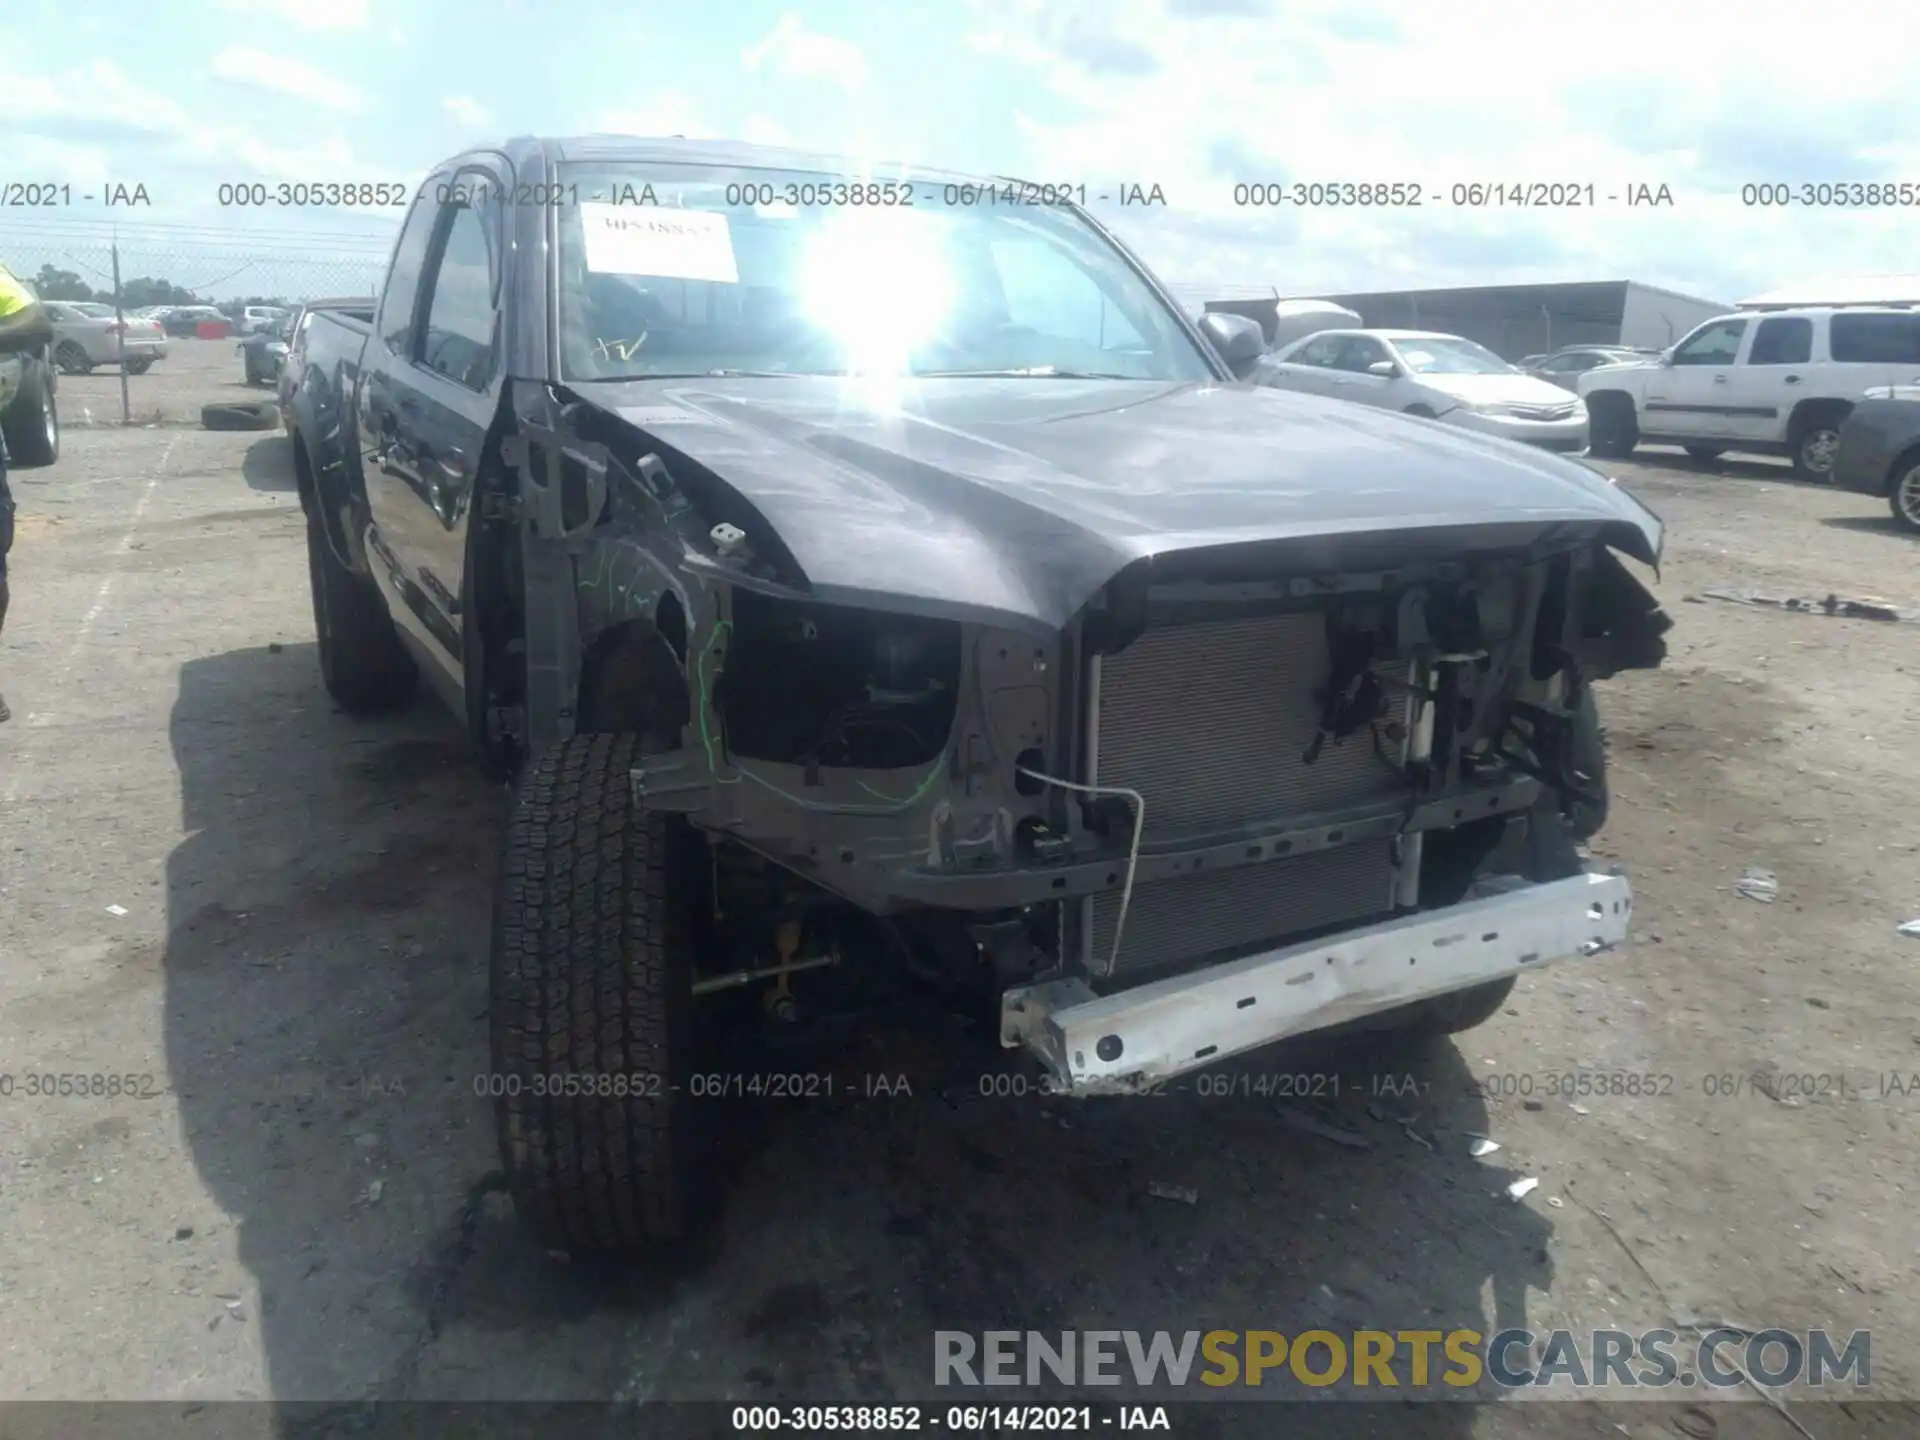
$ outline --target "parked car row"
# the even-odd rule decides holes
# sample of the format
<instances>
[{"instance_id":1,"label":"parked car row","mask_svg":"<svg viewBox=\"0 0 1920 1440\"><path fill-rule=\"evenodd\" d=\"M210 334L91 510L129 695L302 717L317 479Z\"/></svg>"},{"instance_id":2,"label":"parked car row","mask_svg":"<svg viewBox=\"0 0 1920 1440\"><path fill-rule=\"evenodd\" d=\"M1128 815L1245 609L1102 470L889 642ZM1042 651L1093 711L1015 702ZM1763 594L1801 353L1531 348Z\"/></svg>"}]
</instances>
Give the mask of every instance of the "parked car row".
<instances>
[{"instance_id":1,"label":"parked car row","mask_svg":"<svg viewBox=\"0 0 1920 1440\"><path fill-rule=\"evenodd\" d=\"M142 374L167 353L166 335L160 323L131 314L120 319L113 306L99 302L46 301L42 303L54 327L53 359L64 374L85 374L101 364L122 365L129 374Z\"/></svg>"},{"instance_id":2,"label":"parked car row","mask_svg":"<svg viewBox=\"0 0 1920 1440\"><path fill-rule=\"evenodd\" d=\"M1545 380L1526 374L1477 343L1459 336L1411 330L1340 329L1323 331L1290 343L1262 360L1253 376L1259 384L1329 396L1429 419L1563 453L1580 453L1588 447L1588 419L1585 404Z\"/></svg>"}]
</instances>

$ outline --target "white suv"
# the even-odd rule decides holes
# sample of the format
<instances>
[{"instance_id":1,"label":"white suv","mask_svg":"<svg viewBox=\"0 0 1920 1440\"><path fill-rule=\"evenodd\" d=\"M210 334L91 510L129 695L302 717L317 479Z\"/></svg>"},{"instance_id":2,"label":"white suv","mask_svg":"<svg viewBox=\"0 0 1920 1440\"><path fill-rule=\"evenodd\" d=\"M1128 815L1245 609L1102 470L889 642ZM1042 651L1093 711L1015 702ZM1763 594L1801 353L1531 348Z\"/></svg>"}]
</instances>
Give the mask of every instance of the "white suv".
<instances>
[{"instance_id":1,"label":"white suv","mask_svg":"<svg viewBox=\"0 0 1920 1440\"><path fill-rule=\"evenodd\" d=\"M1586 400L1591 422L1591 454L1605 458L1624 458L1642 441L1679 444L1697 459L1711 459L1728 450L1790 456L1801 475L1824 480L1832 468L1840 424L1866 390L1876 386L1920 383L1920 311L1888 307L1805 308L1727 315L1701 325L1657 359L1595 368L1578 377L1578 393Z\"/></svg>"}]
</instances>

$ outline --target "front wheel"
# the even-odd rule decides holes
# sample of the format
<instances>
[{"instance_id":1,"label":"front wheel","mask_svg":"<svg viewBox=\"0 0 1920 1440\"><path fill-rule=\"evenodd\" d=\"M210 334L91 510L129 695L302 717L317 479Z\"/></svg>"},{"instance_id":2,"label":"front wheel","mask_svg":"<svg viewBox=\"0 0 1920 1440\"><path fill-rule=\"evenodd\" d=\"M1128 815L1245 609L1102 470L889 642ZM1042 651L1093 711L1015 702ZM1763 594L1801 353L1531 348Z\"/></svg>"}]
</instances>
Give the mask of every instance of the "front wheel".
<instances>
[{"instance_id":1,"label":"front wheel","mask_svg":"<svg viewBox=\"0 0 1920 1440\"><path fill-rule=\"evenodd\" d=\"M1625 459L1632 454L1640 439L1639 428L1631 401L1616 393L1605 397L1592 397L1589 401L1590 424L1589 451L1591 457L1605 459Z\"/></svg>"},{"instance_id":2,"label":"front wheel","mask_svg":"<svg viewBox=\"0 0 1920 1440\"><path fill-rule=\"evenodd\" d=\"M60 453L60 429L53 373L45 361L23 357L24 372L19 390L4 415L0 417L0 432L4 437L10 462L18 468L40 468L56 464Z\"/></svg>"},{"instance_id":3,"label":"front wheel","mask_svg":"<svg viewBox=\"0 0 1920 1440\"><path fill-rule=\"evenodd\" d=\"M1920 456L1910 456L1897 468L1889 494L1889 505L1894 520L1907 532L1920 534Z\"/></svg>"},{"instance_id":4,"label":"front wheel","mask_svg":"<svg viewBox=\"0 0 1920 1440\"><path fill-rule=\"evenodd\" d=\"M63 373L74 375L87 375L94 367L92 359L78 342L66 341L59 344L54 351L54 361Z\"/></svg>"},{"instance_id":5,"label":"front wheel","mask_svg":"<svg viewBox=\"0 0 1920 1440\"><path fill-rule=\"evenodd\" d=\"M696 1212L696 1153L686 1094L692 1044L692 982L697 839L682 818L645 811L633 801L631 771L646 749L637 734L576 735L545 750L524 772L497 885L490 960L492 1071L498 1146L518 1214L544 1245L576 1255L631 1254L684 1237Z\"/></svg>"}]
</instances>

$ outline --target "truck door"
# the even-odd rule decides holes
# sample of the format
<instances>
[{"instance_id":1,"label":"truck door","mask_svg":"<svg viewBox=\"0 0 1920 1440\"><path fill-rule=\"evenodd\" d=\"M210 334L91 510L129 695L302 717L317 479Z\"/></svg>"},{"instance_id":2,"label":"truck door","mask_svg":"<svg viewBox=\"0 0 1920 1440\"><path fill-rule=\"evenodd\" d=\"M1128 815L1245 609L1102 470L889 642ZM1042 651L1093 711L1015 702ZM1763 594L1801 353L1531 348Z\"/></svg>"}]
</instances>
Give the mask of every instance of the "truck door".
<instances>
[{"instance_id":1,"label":"truck door","mask_svg":"<svg viewBox=\"0 0 1920 1440\"><path fill-rule=\"evenodd\" d=\"M378 326L379 358L363 374L361 426L372 452L364 469L376 536L403 602L446 655L447 666L457 674L461 645L462 586L469 512L479 460L501 396L503 346L500 318L505 288L503 197L509 189L502 169L472 165L430 180L419 202L432 210L407 325Z\"/></svg>"},{"instance_id":2,"label":"truck door","mask_svg":"<svg viewBox=\"0 0 1920 1440\"><path fill-rule=\"evenodd\" d=\"M1748 345L1732 369L1726 395L1727 415L1721 432L1727 439L1778 443L1786 438L1787 420L1796 402L1808 393L1813 353L1814 323L1806 316L1772 316L1760 319Z\"/></svg>"},{"instance_id":3,"label":"truck door","mask_svg":"<svg viewBox=\"0 0 1920 1440\"><path fill-rule=\"evenodd\" d=\"M1732 370L1749 324L1745 317L1712 321L1682 341L1647 379L1641 429L1657 435L1720 438L1727 421Z\"/></svg>"}]
</instances>

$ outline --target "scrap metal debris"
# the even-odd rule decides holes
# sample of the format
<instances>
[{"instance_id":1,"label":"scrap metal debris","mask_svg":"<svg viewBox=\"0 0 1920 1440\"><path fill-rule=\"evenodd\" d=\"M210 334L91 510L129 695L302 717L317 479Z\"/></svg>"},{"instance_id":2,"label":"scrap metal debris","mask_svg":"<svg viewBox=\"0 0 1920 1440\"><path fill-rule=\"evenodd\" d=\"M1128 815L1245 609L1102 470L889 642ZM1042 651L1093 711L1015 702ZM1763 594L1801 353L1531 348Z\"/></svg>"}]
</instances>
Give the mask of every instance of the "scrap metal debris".
<instances>
[{"instance_id":1,"label":"scrap metal debris","mask_svg":"<svg viewBox=\"0 0 1920 1440\"><path fill-rule=\"evenodd\" d=\"M1771 871L1750 866L1733 886L1734 894L1762 903L1773 904L1778 896L1778 879Z\"/></svg>"},{"instance_id":2,"label":"scrap metal debris","mask_svg":"<svg viewBox=\"0 0 1920 1440\"><path fill-rule=\"evenodd\" d=\"M1152 1197L1175 1201L1189 1205L1197 1204L1198 1192L1195 1188L1180 1186L1156 1180L1149 1183L1148 1192Z\"/></svg>"},{"instance_id":3,"label":"scrap metal debris","mask_svg":"<svg viewBox=\"0 0 1920 1440\"><path fill-rule=\"evenodd\" d=\"M1774 596L1755 591L1741 591L1726 589L1709 589L1702 592L1703 597L1742 604L1768 606L1806 613L1897 622L1904 618L1899 609L1884 601L1876 599L1846 598L1831 593L1817 600L1791 596Z\"/></svg>"},{"instance_id":4,"label":"scrap metal debris","mask_svg":"<svg viewBox=\"0 0 1920 1440\"><path fill-rule=\"evenodd\" d=\"M1356 1131L1320 1120L1292 1106L1276 1105L1275 1114L1290 1127L1346 1147L1358 1150L1370 1150L1374 1148L1370 1141Z\"/></svg>"}]
</instances>

